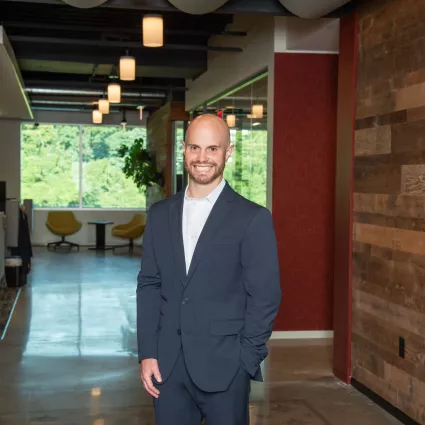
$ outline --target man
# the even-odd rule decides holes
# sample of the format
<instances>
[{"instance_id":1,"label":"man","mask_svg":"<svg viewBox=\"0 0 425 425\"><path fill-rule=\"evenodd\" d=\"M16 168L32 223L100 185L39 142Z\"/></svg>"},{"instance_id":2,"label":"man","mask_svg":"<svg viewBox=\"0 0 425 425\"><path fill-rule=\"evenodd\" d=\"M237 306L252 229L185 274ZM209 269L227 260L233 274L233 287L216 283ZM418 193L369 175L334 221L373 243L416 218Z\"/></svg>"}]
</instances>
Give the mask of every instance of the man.
<instances>
[{"instance_id":1,"label":"man","mask_svg":"<svg viewBox=\"0 0 425 425\"><path fill-rule=\"evenodd\" d=\"M153 396L157 425L199 425L204 417L207 425L249 425L250 379L262 380L260 365L267 354L266 343L270 336L281 297L277 247L271 214L268 210L247 200L233 191L223 177L225 164L233 152L228 126L223 120L213 115L201 115L190 124L183 145L185 156L185 167L189 175L189 186L176 195L153 205L149 212L144 235L141 268L138 278L137 295L137 317L139 357L141 364L141 378L147 392Z\"/></svg>"}]
</instances>

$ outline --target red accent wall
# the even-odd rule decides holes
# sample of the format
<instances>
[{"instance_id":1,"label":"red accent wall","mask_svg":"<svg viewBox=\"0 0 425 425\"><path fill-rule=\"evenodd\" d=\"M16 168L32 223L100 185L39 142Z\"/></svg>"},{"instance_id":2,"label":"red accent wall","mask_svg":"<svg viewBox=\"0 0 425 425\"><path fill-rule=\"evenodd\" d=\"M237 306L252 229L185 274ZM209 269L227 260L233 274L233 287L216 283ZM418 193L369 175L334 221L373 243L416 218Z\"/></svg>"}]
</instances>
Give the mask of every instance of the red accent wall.
<instances>
[{"instance_id":1,"label":"red accent wall","mask_svg":"<svg viewBox=\"0 0 425 425\"><path fill-rule=\"evenodd\" d=\"M338 55L318 54L298 54L276 53L275 57L274 84L273 174L273 214L279 249L283 297L279 314L275 322L275 330L333 330L334 227L336 126Z\"/></svg>"}]
</instances>

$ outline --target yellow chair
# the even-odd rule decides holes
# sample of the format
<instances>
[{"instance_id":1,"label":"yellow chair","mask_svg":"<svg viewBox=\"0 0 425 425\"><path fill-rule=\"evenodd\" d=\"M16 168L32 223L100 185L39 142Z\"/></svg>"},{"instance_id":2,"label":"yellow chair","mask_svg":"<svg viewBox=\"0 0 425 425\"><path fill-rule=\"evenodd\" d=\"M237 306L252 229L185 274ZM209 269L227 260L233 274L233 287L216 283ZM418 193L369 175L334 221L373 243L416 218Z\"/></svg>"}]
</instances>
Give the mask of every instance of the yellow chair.
<instances>
[{"instance_id":1,"label":"yellow chair","mask_svg":"<svg viewBox=\"0 0 425 425\"><path fill-rule=\"evenodd\" d=\"M71 248L76 246L79 251L79 244L73 243L65 240L65 236L71 235L77 232L81 229L82 225L75 217L74 213L71 211L50 211L48 215L46 226L51 232L57 235L61 236L61 241L53 242L47 244L48 248L52 247L56 248L61 245L67 245Z\"/></svg>"},{"instance_id":2,"label":"yellow chair","mask_svg":"<svg viewBox=\"0 0 425 425\"><path fill-rule=\"evenodd\" d=\"M129 239L129 243L124 245L115 246L114 248L123 247L129 247L130 253L133 249L134 245L134 239L142 236L145 230L146 216L145 214L136 214L129 223L117 225L112 228L112 236L125 239Z\"/></svg>"}]
</instances>

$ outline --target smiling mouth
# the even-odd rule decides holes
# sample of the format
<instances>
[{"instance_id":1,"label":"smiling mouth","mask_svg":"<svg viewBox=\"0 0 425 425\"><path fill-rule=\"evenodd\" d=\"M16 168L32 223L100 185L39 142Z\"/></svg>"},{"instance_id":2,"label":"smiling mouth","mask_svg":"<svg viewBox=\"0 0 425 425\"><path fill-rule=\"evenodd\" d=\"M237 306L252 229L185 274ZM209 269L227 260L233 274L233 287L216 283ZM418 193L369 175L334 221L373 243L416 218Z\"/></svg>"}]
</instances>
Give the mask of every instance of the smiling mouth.
<instances>
[{"instance_id":1,"label":"smiling mouth","mask_svg":"<svg viewBox=\"0 0 425 425\"><path fill-rule=\"evenodd\" d=\"M213 168L211 167L213 166L206 166L194 165L192 166L196 169L194 170L201 171L208 171Z\"/></svg>"}]
</instances>

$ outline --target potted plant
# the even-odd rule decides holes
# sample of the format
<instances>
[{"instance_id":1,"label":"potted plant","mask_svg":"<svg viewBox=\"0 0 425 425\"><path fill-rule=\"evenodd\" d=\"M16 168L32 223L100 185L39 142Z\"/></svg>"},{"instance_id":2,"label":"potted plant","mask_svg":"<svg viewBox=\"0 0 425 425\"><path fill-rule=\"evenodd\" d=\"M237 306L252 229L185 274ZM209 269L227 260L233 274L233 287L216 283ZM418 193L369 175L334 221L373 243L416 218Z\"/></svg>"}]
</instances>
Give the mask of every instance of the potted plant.
<instances>
[{"instance_id":1,"label":"potted plant","mask_svg":"<svg viewBox=\"0 0 425 425\"><path fill-rule=\"evenodd\" d=\"M124 158L124 164L123 171L127 178L132 178L138 188L144 187L146 190L154 185L163 186L163 176L162 172L158 172L156 168L156 164L154 156L144 147L144 140L140 138L135 140L132 146L121 145L121 146L118 150L118 155L122 158Z\"/></svg>"}]
</instances>

